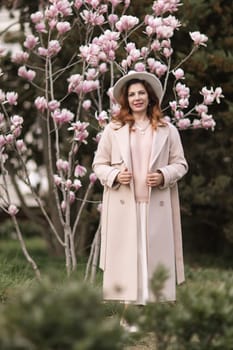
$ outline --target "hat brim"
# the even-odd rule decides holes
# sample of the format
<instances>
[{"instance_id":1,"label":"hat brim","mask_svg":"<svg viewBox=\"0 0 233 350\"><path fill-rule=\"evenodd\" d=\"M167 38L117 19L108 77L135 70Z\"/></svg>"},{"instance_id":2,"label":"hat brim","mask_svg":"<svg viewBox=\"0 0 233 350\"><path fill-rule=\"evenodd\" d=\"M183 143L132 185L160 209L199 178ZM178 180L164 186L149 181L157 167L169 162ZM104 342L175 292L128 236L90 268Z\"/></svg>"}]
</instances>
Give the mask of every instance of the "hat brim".
<instances>
[{"instance_id":1,"label":"hat brim","mask_svg":"<svg viewBox=\"0 0 233 350\"><path fill-rule=\"evenodd\" d=\"M143 80L149 83L151 87L155 93L158 99L160 104L161 104L162 97L163 93L163 88L161 83L159 79L154 75L150 73L146 72L129 72L128 74L120 78L115 84L113 88L113 96L115 100L119 103L119 101L121 94L122 89L125 84L129 81L133 79L136 79Z\"/></svg>"}]
</instances>

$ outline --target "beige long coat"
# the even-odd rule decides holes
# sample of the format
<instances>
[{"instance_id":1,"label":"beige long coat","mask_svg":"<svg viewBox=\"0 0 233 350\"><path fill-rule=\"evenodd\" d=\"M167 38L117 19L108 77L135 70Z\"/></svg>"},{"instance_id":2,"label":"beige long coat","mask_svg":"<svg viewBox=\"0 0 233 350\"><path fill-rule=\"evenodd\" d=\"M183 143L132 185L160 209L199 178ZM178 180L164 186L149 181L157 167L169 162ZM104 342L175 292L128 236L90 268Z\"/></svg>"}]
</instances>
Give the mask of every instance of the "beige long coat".
<instances>
[{"instance_id":1,"label":"beige long coat","mask_svg":"<svg viewBox=\"0 0 233 350\"><path fill-rule=\"evenodd\" d=\"M102 211L102 217L100 267L103 271L103 289L104 299L111 300L120 300L137 301L137 260L138 256L136 204L134 194L133 180L129 185L115 185L114 180L120 170L126 167L131 170L131 163L129 129L128 124L120 127L111 122L106 127L101 137L93 163L93 169L104 187ZM177 182L186 173L188 169L178 131L174 126L168 123L165 127L160 126L154 131L149 171L153 172L159 169L164 174L164 185L159 188L152 188L150 192L150 198L148 206L148 235L147 239L148 273L151 278L158 264L163 264L168 270L170 275L163 290L165 300L175 300L175 285L184 282L184 271L179 200L178 195Z\"/></svg>"}]
</instances>

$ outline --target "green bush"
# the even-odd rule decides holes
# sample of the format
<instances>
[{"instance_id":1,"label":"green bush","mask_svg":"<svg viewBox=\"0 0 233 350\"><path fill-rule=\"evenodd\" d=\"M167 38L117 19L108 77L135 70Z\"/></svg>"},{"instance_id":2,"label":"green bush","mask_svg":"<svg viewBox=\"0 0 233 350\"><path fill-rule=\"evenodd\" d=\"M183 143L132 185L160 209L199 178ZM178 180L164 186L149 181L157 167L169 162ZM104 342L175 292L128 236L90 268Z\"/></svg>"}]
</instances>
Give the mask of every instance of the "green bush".
<instances>
[{"instance_id":1,"label":"green bush","mask_svg":"<svg viewBox=\"0 0 233 350\"><path fill-rule=\"evenodd\" d=\"M39 224L34 223L31 221L19 219L19 226L24 237L29 237L41 236L41 228L37 225ZM11 219L7 219L1 223L0 228L0 239L17 238L17 236L15 228L13 223Z\"/></svg>"},{"instance_id":2,"label":"green bush","mask_svg":"<svg viewBox=\"0 0 233 350\"><path fill-rule=\"evenodd\" d=\"M20 292L6 304L1 306L0 315L0 349L5 350L95 350L109 350L122 349L122 343L125 336L121 328L117 317L107 317L105 313L105 309L98 292L86 284L69 281L62 286L53 285L50 281L37 286Z\"/></svg>"},{"instance_id":3,"label":"green bush","mask_svg":"<svg viewBox=\"0 0 233 350\"><path fill-rule=\"evenodd\" d=\"M233 350L233 277L229 278L229 274L223 275L219 278L219 282L204 280L197 284L187 283L179 288L178 299L177 303L157 303L148 305L145 310L145 316L141 321L143 329L154 333L156 337L156 350Z\"/></svg>"}]
</instances>

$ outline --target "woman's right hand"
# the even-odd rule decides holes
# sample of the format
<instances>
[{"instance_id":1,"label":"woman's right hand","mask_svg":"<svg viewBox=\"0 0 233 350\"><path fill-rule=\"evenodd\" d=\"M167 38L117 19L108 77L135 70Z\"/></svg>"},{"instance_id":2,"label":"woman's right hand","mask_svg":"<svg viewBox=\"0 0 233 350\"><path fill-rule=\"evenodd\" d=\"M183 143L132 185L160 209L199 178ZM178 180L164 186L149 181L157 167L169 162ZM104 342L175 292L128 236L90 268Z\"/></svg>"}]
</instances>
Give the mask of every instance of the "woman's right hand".
<instances>
[{"instance_id":1,"label":"woman's right hand","mask_svg":"<svg viewBox=\"0 0 233 350\"><path fill-rule=\"evenodd\" d=\"M132 173L127 170L129 169L125 168L124 170L120 171L120 172L117 176L117 182L121 184L126 185L130 183L132 177Z\"/></svg>"}]
</instances>

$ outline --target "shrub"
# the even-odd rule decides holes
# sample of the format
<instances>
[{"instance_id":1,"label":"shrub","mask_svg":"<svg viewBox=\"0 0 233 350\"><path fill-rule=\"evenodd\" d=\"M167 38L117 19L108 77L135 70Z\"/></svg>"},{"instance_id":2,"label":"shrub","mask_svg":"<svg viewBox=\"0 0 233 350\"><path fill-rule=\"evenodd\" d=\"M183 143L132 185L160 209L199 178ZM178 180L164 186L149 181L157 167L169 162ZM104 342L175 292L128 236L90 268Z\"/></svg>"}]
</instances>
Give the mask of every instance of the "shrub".
<instances>
[{"instance_id":1,"label":"shrub","mask_svg":"<svg viewBox=\"0 0 233 350\"><path fill-rule=\"evenodd\" d=\"M124 336L123 332L116 317L106 317L105 312L100 296L97 291L86 284L78 284L73 281L68 281L67 284L59 287L54 285L50 282L40 284L22 292L18 293L12 301L5 305L1 305L0 322L0 346L1 350L65 350L107 350L122 349L122 343Z\"/></svg>"}]
</instances>

